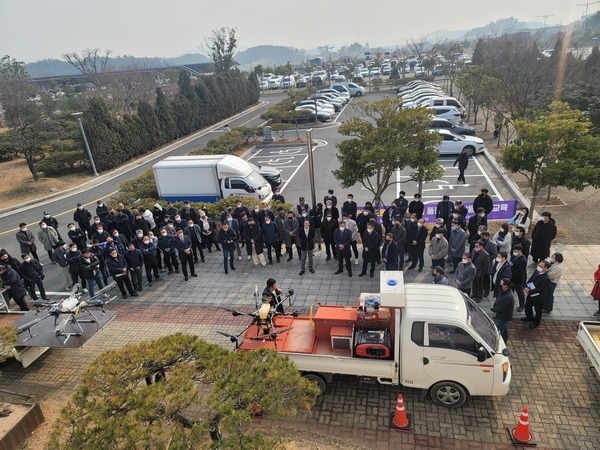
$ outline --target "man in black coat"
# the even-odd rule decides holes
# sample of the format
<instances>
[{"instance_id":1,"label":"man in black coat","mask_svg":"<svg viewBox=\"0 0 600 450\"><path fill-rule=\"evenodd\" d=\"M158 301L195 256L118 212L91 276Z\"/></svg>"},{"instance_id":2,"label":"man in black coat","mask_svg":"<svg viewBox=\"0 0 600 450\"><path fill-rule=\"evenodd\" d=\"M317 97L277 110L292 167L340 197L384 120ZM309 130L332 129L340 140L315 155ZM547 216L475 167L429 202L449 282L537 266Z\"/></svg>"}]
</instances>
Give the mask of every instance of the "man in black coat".
<instances>
[{"instance_id":1,"label":"man in black coat","mask_svg":"<svg viewBox=\"0 0 600 450\"><path fill-rule=\"evenodd\" d=\"M21 311L28 311L29 309L25 300L27 293L19 275L13 268L7 265L0 264L0 278L4 287L8 290L10 296L19 307Z\"/></svg>"},{"instance_id":2,"label":"man in black coat","mask_svg":"<svg viewBox=\"0 0 600 450\"><path fill-rule=\"evenodd\" d=\"M265 268L266 262L263 253L264 242L262 230L256 219L254 217L250 217L247 224L244 229L244 238L246 247L249 251L256 268L259 264Z\"/></svg>"},{"instance_id":3,"label":"man in black coat","mask_svg":"<svg viewBox=\"0 0 600 450\"><path fill-rule=\"evenodd\" d=\"M301 251L300 266L300 270L299 275L303 275L305 272L305 267L307 259L310 273L314 273L313 260L314 241L315 233L314 227L312 227L309 221L305 221L301 229L298 230L297 237Z\"/></svg>"},{"instance_id":4,"label":"man in black coat","mask_svg":"<svg viewBox=\"0 0 600 450\"><path fill-rule=\"evenodd\" d=\"M411 257L411 265L407 268L410 270L414 269L418 262L419 266L418 271L422 272L424 264L424 252L428 233L427 229L424 225L424 219L421 219L416 222L417 229L413 232L412 227L409 231L411 232L410 238L407 231L407 245L409 249Z\"/></svg>"},{"instance_id":5,"label":"man in black coat","mask_svg":"<svg viewBox=\"0 0 600 450\"><path fill-rule=\"evenodd\" d=\"M22 254L23 263L21 264L20 273L24 281L32 300L36 300L38 299L35 288L37 284L40 294L43 300L48 300L43 283L43 279L45 278L42 265L36 259L32 259L29 254Z\"/></svg>"},{"instance_id":6,"label":"man in black coat","mask_svg":"<svg viewBox=\"0 0 600 450\"><path fill-rule=\"evenodd\" d=\"M190 220L192 220L194 224L198 224L199 220L199 216L197 212L193 207L192 209L190 202L188 201L184 201L183 207L179 212L180 217L187 223Z\"/></svg>"},{"instance_id":7,"label":"man in black coat","mask_svg":"<svg viewBox=\"0 0 600 450\"><path fill-rule=\"evenodd\" d=\"M133 286L135 291L141 292L143 289L142 285L143 281L142 269L144 262L143 255L141 251L132 243L128 244L128 249L123 255L125 258L131 278Z\"/></svg>"},{"instance_id":8,"label":"man in black coat","mask_svg":"<svg viewBox=\"0 0 600 450\"><path fill-rule=\"evenodd\" d=\"M519 303L517 311L519 312L523 311L525 302L524 288L527 278L527 259L523 253L523 249L521 245L518 244L513 246L512 251L511 263L512 265L512 274L511 281L513 290L517 295Z\"/></svg>"},{"instance_id":9,"label":"man in black coat","mask_svg":"<svg viewBox=\"0 0 600 450\"><path fill-rule=\"evenodd\" d=\"M394 200L394 202L399 212L403 215L407 212L408 206L409 206L408 201L405 197L406 194L404 190L399 192L399 197Z\"/></svg>"},{"instance_id":10,"label":"man in black coat","mask_svg":"<svg viewBox=\"0 0 600 450\"><path fill-rule=\"evenodd\" d=\"M189 236L184 235L184 232L182 228L177 228L177 235L173 242L175 246L178 251L184 276L184 280L188 282L188 272L187 268L189 265L191 277L197 277L194 266L193 261L192 241Z\"/></svg>"},{"instance_id":11,"label":"man in black coat","mask_svg":"<svg viewBox=\"0 0 600 450\"><path fill-rule=\"evenodd\" d=\"M332 260L331 259L332 252L334 258L337 258L338 252L334 242L334 235L337 230L339 225L337 221L332 217L331 212L323 217L323 220L321 226L321 234L324 242L327 258L326 256L326 261ZM351 232L349 231L349 232L351 236Z\"/></svg>"},{"instance_id":12,"label":"man in black coat","mask_svg":"<svg viewBox=\"0 0 600 450\"><path fill-rule=\"evenodd\" d=\"M502 279L506 279L510 280L512 277L512 269L511 264L505 251L499 251L495 259L492 270L492 278L493 294L493 298L497 298L501 291L500 283Z\"/></svg>"},{"instance_id":13,"label":"man in black coat","mask_svg":"<svg viewBox=\"0 0 600 450\"><path fill-rule=\"evenodd\" d=\"M366 276L367 266L370 265L370 277L373 278L375 269L375 263L381 259L380 252L380 245L381 237L374 229L374 224L369 223L365 232L362 237L363 250L362 255L363 261L362 270L358 277Z\"/></svg>"},{"instance_id":14,"label":"man in black coat","mask_svg":"<svg viewBox=\"0 0 600 450\"><path fill-rule=\"evenodd\" d=\"M352 219L356 221L357 215L357 208L358 208L357 204L354 200L353 198L353 194L348 194L347 197L347 201L344 202L342 206L342 215L346 214Z\"/></svg>"},{"instance_id":15,"label":"man in black coat","mask_svg":"<svg viewBox=\"0 0 600 450\"><path fill-rule=\"evenodd\" d=\"M69 223L67 226L69 230L68 232L68 236L72 243L76 243L78 250L83 251L87 246L87 241L85 233L83 229L76 227L74 223Z\"/></svg>"},{"instance_id":16,"label":"man in black coat","mask_svg":"<svg viewBox=\"0 0 600 450\"><path fill-rule=\"evenodd\" d=\"M546 211L541 214L541 219L536 224L532 232L532 236L531 255L534 262L536 263L547 258L550 254L550 247L557 234L557 229L555 221L551 217L551 213Z\"/></svg>"},{"instance_id":17,"label":"man in black coat","mask_svg":"<svg viewBox=\"0 0 600 450\"><path fill-rule=\"evenodd\" d=\"M525 312L526 316L521 318L521 320L531 322L529 328L533 329L538 327L541 321L542 315L542 310L545 304L548 288L550 281L548 277L547 272L550 267L549 261L541 260L538 265L535 272L530 277L524 290L527 296L525 304ZM535 308L535 316L532 314Z\"/></svg>"},{"instance_id":18,"label":"man in black coat","mask_svg":"<svg viewBox=\"0 0 600 450\"><path fill-rule=\"evenodd\" d=\"M73 215L73 219L79 226L82 231L87 234L87 238L91 240L92 233L93 235L90 225L90 221L92 217L91 213L83 207L82 203L78 203L75 211Z\"/></svg>"},{"instance_id":19,"label":"man in black coat","mask_svg":"<svg viewBox=\"0 0 600 450\"><path fill-rule=\"evenodd\" d=\"M179 263L177 259L177 253L175 248L174 243L175 236L169 234L165 228L161 228L158 238L158 245L164 257L164 261L169 273L172 273L174 269L179 274Z\"/></svg>"},{"instance_id":20,"label":"man in black coat","mask_svg":"<svg viewBox=\"0 0 600 450\"><path fill-rule=\"evenodd\" d=\"M476 210L476 214L469 218L467 227L469 235L468 239L470 246L471 251L475 242L480 239L480 235L478 233L480 230L480 227L484 227L487 231L487 218L485 214L485 210L483 208L479 208ZM482 231L486 230L481 230Z\"/></svg>"},{"instance_id":21,"label":"man in black coat","mask_svg":"<svg viewBox=\"0 0 600 450\"><path fill-rule=\"evenodd\" d=\"M414 200L410 202L409 206L408 207L408 212L411 214L415 214L417 219L421 219L423 215L424 211L424 205L422 201L421 200L421 194L416 193L418 194L414 194Z\"/></svg>"},{"instance_id":22,"label":"man in black coat","mask_svg":"<svg viewBox=\"0 0 600 450\"><path fill-rule=\"evenodd\" d=\"M489 255L484 248L485 243L479 240L474 243L474 247L471 256L472 262L476 269L476 274L473 283L471 293L471 298L478 303L481 302L484 295L484 277L486 276L489 269L490 262Z\"/></svg>"},{"instance_id":23,"label":"man in black coat","mask_svg":"<svg viewBox=\"0 0 600 450\"><path fill-rule=\"evenodd\" d=\"M205 257L202 248L202 230L199 225L192 220L193 219L188 219L187 226L184 230L184 234L189 237L192 243L193 260L194 264L198 262L198 251L203 264L205 261Z\"/></svg>"},{"instance_id":24,"label":"man in black coat","mask_svg":"<svg viewBox=\"0 0 600 450\"><path fill-rule=\"evenodd\" d=\"M478 208L482 207L487 217L492 211L493 209L493 202L492 198L488 195L488 189L483 188L478 196L474 199L473 204L473 210L476 212Z\"/></svg>"},{"instance_id":25,"label":"man in black coat","mask_svg":"<svg viewBox=\"0 0 600 450\"><path fill-rule=\"evenodd\" d=\"M382 260L386 266L386 270L398 270L398 245L394 241L392 232L386 234L385 241L381 252L382 256Z\"/></svg>"},{"instance_id":26,"label":"man in black coat","mask_svg":"<svg viewBox=\"0 0 600 450\"><path fill-rule=\"evenodd\" d=\"M99 289L105 288L101 279L99 267L100 265L100 260L90 252L90 250L86 248L79 257L79 262L84 278L87 282L89 295L91 299L95 296L94 285L97 284Z\"/></svg>"},{"instance_id":27,"label":"man in black coat","mask_svg":"<svg viewBox=\"0 0 600 450\"><path fill-rule=\"evenodd\" d=\"M352 232L346 228L346 224L343 220L339 222L338 229L334 231L333 236L334 251L337 252L338 264L338 269L335 274L343 273L344 261L349 278L352 276L352 269L350 260L351 256Z\"/></svg>"},{"instance_id":28,"label":"man in black coat","mask_svg":"<svg viewBox=\"0 0 600 450\"><path fill-rule=\"evenodd\" d=\"M127 298L127 293L125 290L126 286L130 296L138 296L137 292L134 290L128 275L127 263L124 257L118 253L115 247L110 252L106 262L108 271L117 284L124 300Z\"/></svg>"},{"instance_id":29,"label":"man in black coat","mask_svg":"<svg viewBox=\"0 0 600 450\"><path fill-rule=\"evenodd\" d=\"M512 284L508 278L502 278L498 285L499 289L496 301L490 310L496 314L494 321L505 343L508 342L508 322L513 318L514 301L514 297L511 290Z\"/></svg>"},{"instance_id":30,"label":"man in black coat","mask_svg":"<svg viewBox=\"0 0 600 450\"><path fill-rule=\"evenodd\" d=\"M445 224L451 222L453 218L451 217L453 213L455 208L454 203L450 201L450 197L448 195L444 195L442 201L437 203L436 212L436 218L440 218L444 220Z\"/></svg>"},{"instance_id":31,"label":"man in black coat","mask_svg":"<svg viewBox=\"0 0 600 450\"><path fill-rule=\"evenodd\" d=\"M464 172L468 168L469 158L466 148L462 150L462 151L453 163L454 168L458 163L459 175L456 181L462 181L464 185L465 181Z\"/></svg>"},{"instance_id":32,"label":"man in black coat","mask_svg":"<svg viewBox=\"0 0 600 450\"><path fill-rule=\"evenodd\" d=\"M236 249L236 241L239 239L238 234L233 228L229 226L229 221L223 222L219 231L217 235L217 239L222 246L224 269L225 274L228 274L228 263L231 270L236 270L234 266L234 253Z\"/></svg>"}]
</instances>

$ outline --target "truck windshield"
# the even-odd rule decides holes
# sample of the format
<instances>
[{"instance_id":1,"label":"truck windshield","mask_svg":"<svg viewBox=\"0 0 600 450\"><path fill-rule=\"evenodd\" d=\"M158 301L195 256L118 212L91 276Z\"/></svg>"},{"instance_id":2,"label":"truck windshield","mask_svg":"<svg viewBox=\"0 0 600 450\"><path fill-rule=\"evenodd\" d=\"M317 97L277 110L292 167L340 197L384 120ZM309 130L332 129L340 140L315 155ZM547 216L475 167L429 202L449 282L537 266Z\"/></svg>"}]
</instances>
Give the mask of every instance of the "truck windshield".
<instances>
[{"instance_id":1,"label":"truck windshield","mask_svg":"<svg viewBox=\"0 0 600 450\"><path fill-rule=\"evenodd\" d=\"M266 182L262 176L255 171L252 171L246 178L248 182L253 188L258 189L263 186Z\"/></svg>"},{"instance_id":2,"label":"truck windshield","mask_svg":"<svg viewBox=\"0 0 600 450\"><path fill-rule=\"evenodd\" d=\"M492 350L497 351L498 349L498 336L495 325L491 319L476 303L463 293L463 298L464 298L467 310L467 324L483 338L484 340Z\"/></svg>"}]
</instances>

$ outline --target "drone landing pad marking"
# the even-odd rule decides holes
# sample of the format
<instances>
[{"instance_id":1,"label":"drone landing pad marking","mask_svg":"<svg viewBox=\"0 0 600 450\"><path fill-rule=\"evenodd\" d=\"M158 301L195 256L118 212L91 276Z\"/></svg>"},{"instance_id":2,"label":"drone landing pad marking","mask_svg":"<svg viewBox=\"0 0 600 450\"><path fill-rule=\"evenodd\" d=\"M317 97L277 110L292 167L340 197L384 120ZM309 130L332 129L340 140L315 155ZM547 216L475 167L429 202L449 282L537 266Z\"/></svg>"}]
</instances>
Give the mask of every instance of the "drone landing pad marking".
<instances>
[{"instance_id":1,"label":"drone landing pad marking","mask_svg":"<svg viewBox=\"0 0 600 450\"><path fill-rule=\"evenodd\" d=\"M49 317L41 321L30 328L31 334L35 337L31 338L29 332L24 332L18 335L17 346L40 347L73 348L81 347L108 323L114 318L116 313L112 311L108 311L103 314L100 310L93 309L94 316L98 319L96 323L87 323L86 320L93 320L93 318L88 312L84 311L75 316L83 330L83 335L71 335L65 344L65 335L55 335L55 326L53 317ZM18 327L45 315L45 310L38 313L35 311L29 311L21 317L19 321L14 325ZM68 323L65 328L65 333L73 333L80 332L76 324ZM61 314L57 322L57 326L64 319L68 318L68 314Z\"/></svg>"}]
</instances>

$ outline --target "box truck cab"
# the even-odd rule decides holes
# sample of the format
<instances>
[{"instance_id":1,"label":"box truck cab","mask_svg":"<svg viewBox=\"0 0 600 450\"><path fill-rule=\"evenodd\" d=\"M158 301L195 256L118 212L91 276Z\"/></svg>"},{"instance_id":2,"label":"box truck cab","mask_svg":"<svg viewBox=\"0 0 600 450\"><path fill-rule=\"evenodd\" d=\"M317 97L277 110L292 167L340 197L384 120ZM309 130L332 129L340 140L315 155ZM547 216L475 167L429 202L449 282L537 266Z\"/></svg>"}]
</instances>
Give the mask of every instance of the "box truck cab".
<instances>
[{"instance_id":1,"label":"box truck cab","mask_svg":"<svg viewBox=\"0 0 600 450\"><path fill-rule=\"evenodd\" d=\"M264 347L273 349L288 356L305 376L317 382L323 393L335 374L358 376L362 379L373 379L382 384L399 385L426 390L436 404L451 407L461 406L469 396L499 396L508 393L511 377L511 369L505 344L492 320L474 301L454 287L428 284L404 284L402 272L382 271L380 293L361 293L354 306L320 305L314 314L296 317L274 315L275 329L286 330L257 340L257 329L250 325L237 347L242 350L251 350Z\"/></svg>"},{"instance_id":2,"label":"box truck cab","mask_svg":"<svg viewBox=\"0 0 600 450\"><path fill-rule=\"evenodd\" d=\"M230 155L203 155L199 156L171 156L154 165L153 169L159 195L163 200L176 202L186 200L198 202L215 202L223 198L234 195L247 195L262 201L269 201L272 196L271 185L246 161L236 156Z\"/></svg>"}]
</instances>

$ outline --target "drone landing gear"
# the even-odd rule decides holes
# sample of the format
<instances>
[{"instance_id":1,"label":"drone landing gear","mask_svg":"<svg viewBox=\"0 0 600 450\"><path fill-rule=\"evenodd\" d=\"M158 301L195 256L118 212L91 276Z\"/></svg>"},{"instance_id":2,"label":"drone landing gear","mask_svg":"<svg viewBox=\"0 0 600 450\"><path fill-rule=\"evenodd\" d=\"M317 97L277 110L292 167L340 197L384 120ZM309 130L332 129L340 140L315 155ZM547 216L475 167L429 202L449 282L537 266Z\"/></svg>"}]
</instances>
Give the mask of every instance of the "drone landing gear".
<instances>
[{"instance_id":1,"label":"drone landing gear","mask_svg":"<svg viewBox=\"0 0 600 450\"><path fill-rule=\"evenodd\" d=\"M54 332L56 336L66 337L62 344L66 344L71 336L82 336L84 332L81 326L81 323L98 323L97 317L90 311L86 307L81 307L81 311L87 312L92 318L83 320L81 319L77 319L75 313L71 313L57 325L58 320L58 316L55 317L55 327ZM67 328L70 326L71 331L67 331Z\"/></svg>"}]
</instances>

